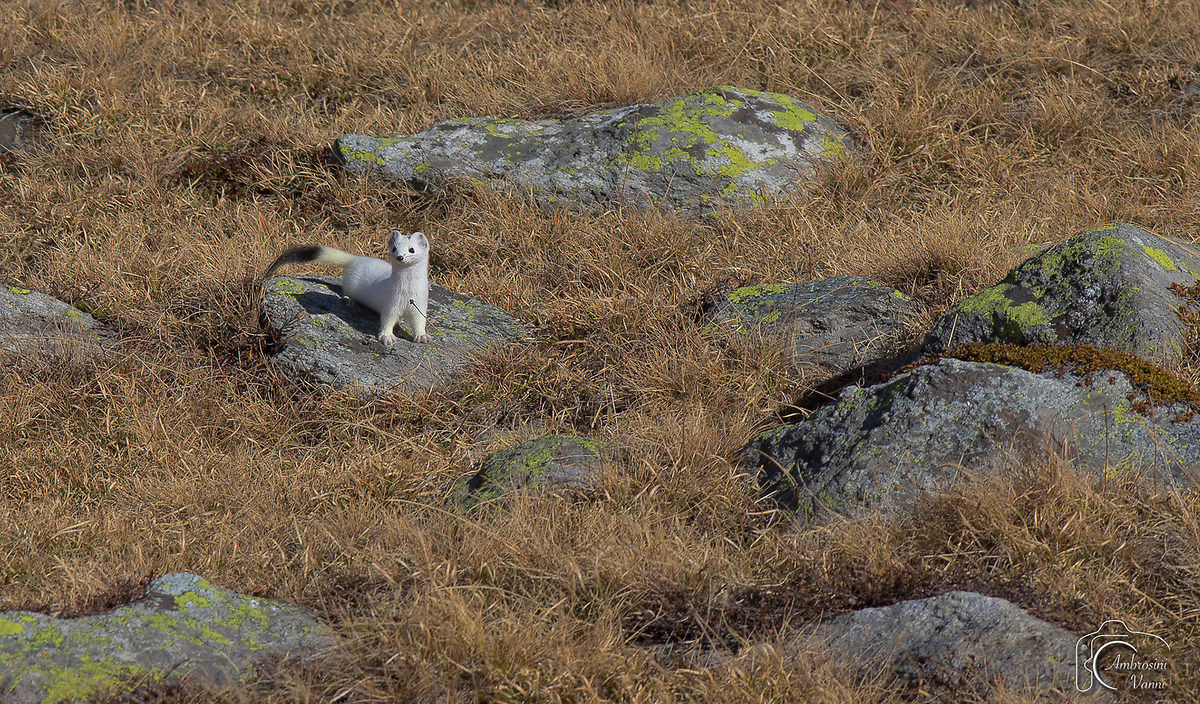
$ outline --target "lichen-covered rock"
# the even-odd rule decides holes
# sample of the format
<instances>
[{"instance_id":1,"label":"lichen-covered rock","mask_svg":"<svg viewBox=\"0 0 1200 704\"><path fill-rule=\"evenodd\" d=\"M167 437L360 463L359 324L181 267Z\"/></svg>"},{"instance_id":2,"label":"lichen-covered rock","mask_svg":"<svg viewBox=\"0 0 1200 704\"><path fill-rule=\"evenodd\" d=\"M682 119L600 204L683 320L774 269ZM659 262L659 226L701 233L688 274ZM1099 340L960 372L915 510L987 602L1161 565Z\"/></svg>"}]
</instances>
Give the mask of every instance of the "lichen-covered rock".
<instances>
[{"instance_id":1,"label":"lichen-covered rock","mask_svg":"<svg viewBox=\"0 0 1200 704\"><path fill-rule=\"evenodd\" d=\"M785 95L725 86L677 98L593 112L575 119L530 121L480 118L450 120L413 135L384 138L350 135L337 140L336 150L351 171L380 171L408 182L438 187L454 176L493 185L521 194L531 193L539 202L595 211L625 204L685 213L705 212L718 206L760 203L772 195L797 190L814 175L813 161L845 152L850 142L846 131L808 106Z\"/></svg>"},{"instance_id":2,"label":"lichen-covered rock","mask_svg":"<svg viewBox=\"0 0 1200 704\"><path fill-rule=\"evenodd\" d=\"M915 687L986 692L1002 682L1010 689L1026 690L1042 696L1075 694L1076 636L1031 615L1008 601L971 592L957 591L930 598L906 601L882 608L868 608L834 618L814 628L802 629L802 642L806 645L816 639L837 656L856 662L865 681L883 681Z\"/></svg>"},{"instance_id":3,"label":"lichen-covered rock","mask_svg":"<svg viewBox=\"0 0 1200 704\"><path fill-rule=\"evenodd\" d=\"M848 514L875 507L888 511L906 507L923 492L939 492L955 483L961 467L976 471L998 470L1011 466L1013 460L1033 459L1048 447L1073 454L1077 467L1135 473L1154 487L1191 486L1188 471L1200 463L1200 418L1192 418L1192 407L1178 404L1146 408L1144 395L1122 371L1100 371L1081 378L1070 374L1038 373L996 364L943 359L872 387L848 387L832 402L798 424L781 426L756 438L747 448L747 460L760 468L759 481L764 491L810 518L830 511Z\"/></svg>"},{"instance_id":4,"label":"lichen-covered rock","mask_svg":"<svg viewBox=\"0 0 1200 704\"><path fill-rule=\"evenodd\" d=\"M0 612L0 700L8 704L52 704L59 702L88 700L146 683L187 681L198 686L232 688L254 676L256 667L280 657L313 657L334 647L334 637L312 612L292 605L242 595L217 587L197 575L175 572L150 583L144 600L103 614L65 620L30 612Z\"/></svg>"},{"instance_id":5,"label":"lichen-covered rock","mask_svg":"<svg viewBox=\"0 0 1200 704\"><path fill-rule=\"evenodd\" d=\"M115 344L115 337L89 315L60 300L43 293L15 286L0 286L0 354L14 354L24 356L45 352L96 352Z\"/></svg>"},{"instance_id":6,"label":"lichen-covered rock","mask_svg":"<svg viewBox=\"0 0 1200 704\"><path fill-rule=\"evenodd\" d=\"M528 336L526 328L509 314L483 302L431 285L428 313L427 332L433 340L428 343L416 343L407 331L400 333L398 343L387 349L376 338L379 326L379 314L342 296L339 281L325 277L280 277L265 280L263 309L268 324L287 341L272 359L283 368L368 398L396 388L412 394L438 386L462 370L473 354L496 345L514 344Z\"/></svg>"},{"instance_id":7,"label":"lichen-covered rock","mask_svg":"<svg viewBox=\"0 0 1200 704\"><path fill-rule=\"evenodd\" d=\"M927 352L938 352L966 342L1011 343L1081 343L1135 354L1159 362L1179 357L1185 328L1176 311L1184 302L1172 289L1172 285L1192 286L1200 273L1200 252L1175 240L1159 237L1131 225L1118 223L1086 231L1023 263L999 283L963 301L941 319L924 344Z\"/></svg>"},{"instance_id":8,"label":"lichen-covered rock","mask_svg":"<svg viewBox=\"0 0 1200 704\"><path fill-rule=\"evenodd\" d=\"M508 492L520 490L584 490L594 481L606 443L594 439L565 435L549 435L522 444L510 449L489 455L478 472L456 484L452 492L458 501L468 505L494 499Z\"/></svg>"},{"instance_id":9,"label":"lichen-covered rock","mask_svg":"<svg viewBox=\"0 0 1200 704\"><path fill-rule=\"evenodd\" d=\"M762 339L782 339L793 345L792 363L799 368L815 367L835 377L862 370L870 372L886 366L903 354L898 345L907 321L919 312L917 304L904 294L875 282L849 276L840 276L817 281L788 284L780 283L741 287L731 292L708 312L708 321L718 329L728 329Z\"/></svg>"}]
</instances>

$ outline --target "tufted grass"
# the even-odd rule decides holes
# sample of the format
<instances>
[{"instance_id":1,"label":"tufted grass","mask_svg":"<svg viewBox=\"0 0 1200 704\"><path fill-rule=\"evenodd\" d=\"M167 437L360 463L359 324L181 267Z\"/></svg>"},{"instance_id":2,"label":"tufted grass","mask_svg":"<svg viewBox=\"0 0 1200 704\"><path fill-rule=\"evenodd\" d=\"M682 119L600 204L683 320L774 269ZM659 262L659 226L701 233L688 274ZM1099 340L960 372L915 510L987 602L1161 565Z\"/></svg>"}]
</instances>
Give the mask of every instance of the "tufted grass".
<instances>
[{"instance_id":1,"label":"tufted grass","mask_svg":"<svg viewBox=\"0 0 1200 704\"><path fill-rule=\"evenodd\" d=\"M1031 252L1103 221L1124 220L1194 243L1200 233L1200 4L1132 1L628 2L100 2L0 2L0 103L41 117L46 151L0 157L0 278L61 296L120 331L131 353L111 362L20 360L0 374L0 607L82 614L132 599L150 578L171 570L193 570L226 587L299 602L331 619L348 643L336 668L279 667L259 690L231 701L890 702L899 695L788 641L789 628L811 617L964 588L1001 596L1080 634L1107 618L1125 618L1177 645L1175 702L1200 699L1200 506L1196 493L1165 497L1080 478L1058 460L971 482L902 519L871 517L794 530L744 488L738 448L825 380L811 371L782 372L783 349L756 350L700 330L694 312L708 296L737 284L856 274L896 286L937 312L997 280ZM825 168L811 196L699 222L631 211L578 216L483 193L425 194L328 170L326 147L338 133L406 133L457 116L546 117L685 93L725 82L787 93L843 117L865 146L862 159ZM486 355L456 388L369 403L294 389L263 363L274 341L260 328L252 276L286 246L307 241L378 254L390 227L422 228L433 239L435 280L515 312L538 332L539 344ZM464 516L442 510L440 489L498 450L548 431L608 439L616 450L596 502L521 499L505 511ZM209 696L187 690L142 692L147 701L204 701ZM988 701L1028 701L1023 693L995 692Z\"/></svg>"}]
</instances>

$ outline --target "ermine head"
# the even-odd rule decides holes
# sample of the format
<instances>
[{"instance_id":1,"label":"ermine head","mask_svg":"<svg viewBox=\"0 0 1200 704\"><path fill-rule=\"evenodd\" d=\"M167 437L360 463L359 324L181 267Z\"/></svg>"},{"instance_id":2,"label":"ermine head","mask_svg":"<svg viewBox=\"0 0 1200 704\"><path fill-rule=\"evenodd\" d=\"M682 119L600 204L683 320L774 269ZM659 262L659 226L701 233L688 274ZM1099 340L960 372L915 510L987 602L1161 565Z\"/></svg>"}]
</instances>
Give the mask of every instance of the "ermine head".
<instances>
[{"instance_id":1,"label":"ermine head","mask_svg":"<svg viewBox=\"0 0 1200 704\"><path fill-rule=\"evenodd\" d=\"M429 251L429 241L422 232L416 232L406 235L398 230L393 230L389 238L389 254L393 263L398 265L405 266L427 259Z\"/></svg>"}]
</instances>

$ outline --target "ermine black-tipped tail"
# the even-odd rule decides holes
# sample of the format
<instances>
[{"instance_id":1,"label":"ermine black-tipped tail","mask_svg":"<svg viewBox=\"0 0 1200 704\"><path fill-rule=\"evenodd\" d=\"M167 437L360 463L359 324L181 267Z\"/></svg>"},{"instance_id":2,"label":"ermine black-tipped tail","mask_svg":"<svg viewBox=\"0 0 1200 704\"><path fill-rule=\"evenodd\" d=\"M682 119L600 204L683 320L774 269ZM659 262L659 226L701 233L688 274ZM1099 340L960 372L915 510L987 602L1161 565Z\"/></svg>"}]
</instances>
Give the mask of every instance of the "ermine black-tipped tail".
<instances>
[{"instance_id":1,"label":"ermine black-tipped tail","mask_svg":"<svg viewBox=\"0 0 1200 704\"><path fill-rule=\"evenodd\" d=\"M276 270L285 265L299 263L308 263L318 260L321 254L322 247L317 245L302 245L288 249L272 262L263 275L263 279L270 277Z\"/></svg>"}]
</instances>

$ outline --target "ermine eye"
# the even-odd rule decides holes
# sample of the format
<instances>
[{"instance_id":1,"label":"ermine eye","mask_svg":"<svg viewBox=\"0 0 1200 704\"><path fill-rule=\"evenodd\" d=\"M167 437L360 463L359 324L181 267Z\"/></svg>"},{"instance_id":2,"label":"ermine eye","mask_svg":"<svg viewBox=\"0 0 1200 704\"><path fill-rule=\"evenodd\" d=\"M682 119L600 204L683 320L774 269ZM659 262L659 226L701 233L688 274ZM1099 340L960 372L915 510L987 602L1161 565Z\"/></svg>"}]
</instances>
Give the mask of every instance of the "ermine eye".
<instances>
[{"instance_id":1,"label":"ermine eye","mask_svg":"<svg viewBox=\"0 0 1200 704\"><path fill-rule=\"evenodd\" d=\"M409 252L411 253L415 253L415 249L413 248L409 248Z\"/></svg>"}]
</instances>

